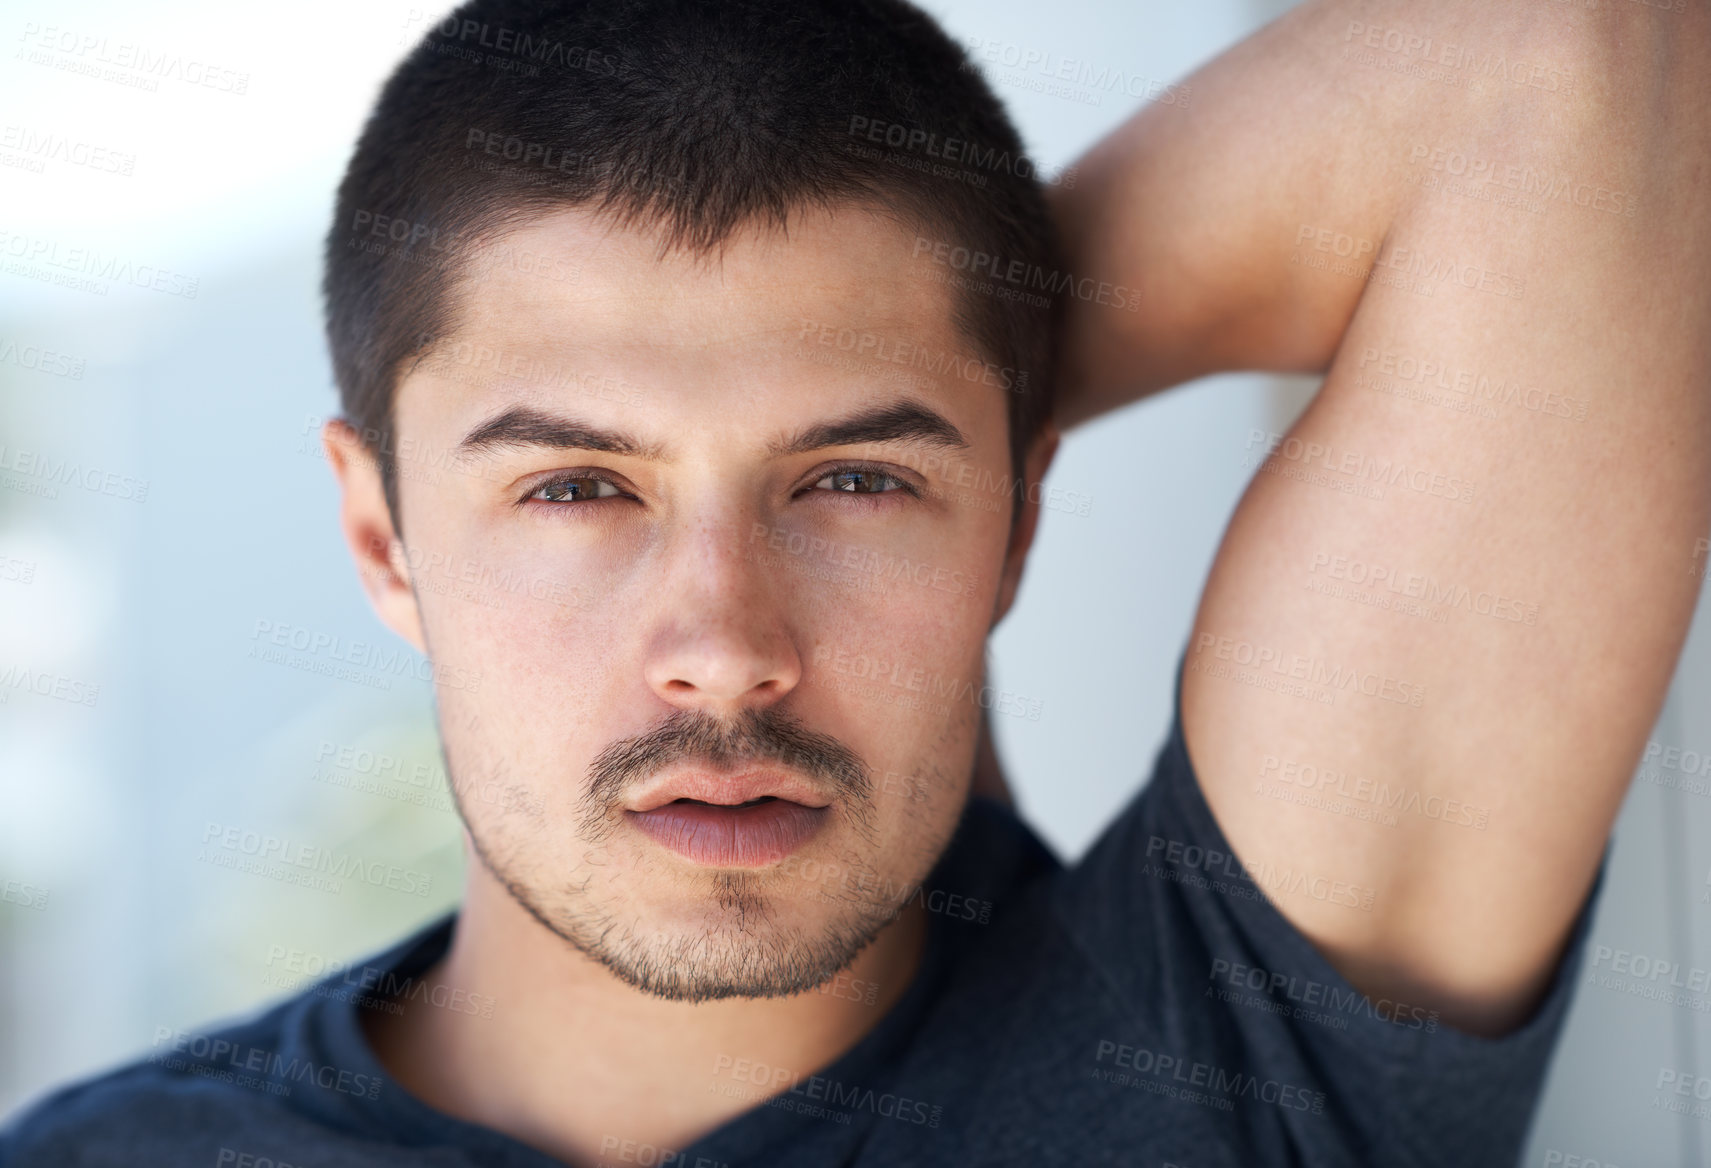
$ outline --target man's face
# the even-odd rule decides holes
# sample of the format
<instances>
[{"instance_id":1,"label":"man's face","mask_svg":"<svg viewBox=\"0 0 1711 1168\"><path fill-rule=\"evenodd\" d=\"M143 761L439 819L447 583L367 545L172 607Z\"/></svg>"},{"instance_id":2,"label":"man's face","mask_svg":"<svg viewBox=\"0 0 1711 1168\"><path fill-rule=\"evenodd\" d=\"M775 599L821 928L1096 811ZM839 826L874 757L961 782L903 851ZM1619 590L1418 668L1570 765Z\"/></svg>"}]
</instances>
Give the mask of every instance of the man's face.
<instances>
[{"instance_id":1,"label":"man's face","mask_svg":"<svg viewBox=\"0 0 1711 1168\"><path fill-rule=\"evenodd\" d=\"M444 751L471 840L485 865L537 919L640 989L678 999L802 992L846 966L908 899L942 853L965 801L981 712L984 639L1011 599L1034 517L1012 541L1004 380L952 323L953 293L911 257L913 234L853 206L793 219L789 234L745 230L718 256L660 255L658 237L579 210L555 212L508 235L505 256L463 287L456 332L401 379L395 402L402 540L391 561L411 582L380 603L388 622L432 656Z\"/></svg>"}]
</instances>

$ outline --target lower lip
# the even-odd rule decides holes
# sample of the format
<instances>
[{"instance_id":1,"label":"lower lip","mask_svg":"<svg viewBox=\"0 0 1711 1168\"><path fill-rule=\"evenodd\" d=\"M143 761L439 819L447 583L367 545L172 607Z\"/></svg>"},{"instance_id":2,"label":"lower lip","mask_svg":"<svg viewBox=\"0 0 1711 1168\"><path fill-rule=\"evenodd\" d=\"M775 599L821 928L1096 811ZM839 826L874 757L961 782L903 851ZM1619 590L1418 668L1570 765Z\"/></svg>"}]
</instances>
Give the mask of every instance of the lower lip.
<instances>
[{"instance_id":1,"label":"lower lip","mask_svg":"<svg viewBox=\"0 0 1711 1168\"><path fill-rule=\"evenodd\" d=\"M829 814L829 808L813 808L782 799L743 807L674 802L646 812L626 811L627 818L655 841L697 863L717 867L757 868L779 861L803 845L820 829Z\"/></svg>"}]
</instances>

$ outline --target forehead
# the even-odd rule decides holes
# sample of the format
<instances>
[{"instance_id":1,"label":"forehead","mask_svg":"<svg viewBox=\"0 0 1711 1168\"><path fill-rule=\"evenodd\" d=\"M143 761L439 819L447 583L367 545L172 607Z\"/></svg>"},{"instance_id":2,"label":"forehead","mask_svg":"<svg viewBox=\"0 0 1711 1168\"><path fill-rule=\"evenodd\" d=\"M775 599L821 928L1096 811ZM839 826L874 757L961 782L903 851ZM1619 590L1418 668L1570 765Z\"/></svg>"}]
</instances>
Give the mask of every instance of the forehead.
<instances>
[{"instance_id":1,"label":"forehead","mask_svg":"<svg viewBox=\"0 0 1711 1168\"><path fill-rule=\"evenodd\" d=\"M912 390L970 392L971 366L985 361L955 321L953 289L933 278L939 271L915 258L917 234L881 212L853 204L793 212L788 226L746 225L709 253L663 248L660 227L628 227L590 208L561 209L528 221L477 249L457 287L454 332L400 384L395 411L403 428L435 416L464 416L498 402L551 404L568 384L628 379L628 389L601 395L608 400L673 396L733 407L780 382L800 388L807 371L816 385L908 385Z\"/></svg>"},{"instance_id":2,"label":"forehead","mask_svg":"<svg viewBox=\"0 0 1711 1168\"><path fill-rule=\"evenodd\" d=\"M782 309L809 304L844 316L893 314L895 323L950 323L950 289L932 280L933 270L911 258L916 235L881 213L853 204L830 208L804 208L793 212L788 226L757 223L741 226L711 251L665 250L662 228L625 226L598 212L584 209L557 210L514 229L477 255L462 292L464 327L496 329L529 321L539 324L568 308L588 315L577 324L580 337L589 345L647 335L656 343L660 318L669 312L679 324L699 324L696 334L715 341L738 338Z\"/></svg>"}]
</instances>

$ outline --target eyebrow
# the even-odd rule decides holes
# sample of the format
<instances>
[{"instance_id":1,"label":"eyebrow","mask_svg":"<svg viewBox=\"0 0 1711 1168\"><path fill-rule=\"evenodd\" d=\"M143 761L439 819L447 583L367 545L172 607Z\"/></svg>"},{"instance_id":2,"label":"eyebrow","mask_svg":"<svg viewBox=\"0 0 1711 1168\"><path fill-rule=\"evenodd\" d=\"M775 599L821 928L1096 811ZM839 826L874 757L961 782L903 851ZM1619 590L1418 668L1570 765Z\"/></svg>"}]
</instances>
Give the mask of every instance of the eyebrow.
<instances>
[{"instance_id":1,"label":"eyebrow","mask_svg":"<svg viewBox=\"0 0 1711 1168\"><path fill-rule=\"evenodd\" d=\"M774 456L794 455L832 446L879 444L889 442L903 442L947 449L968 449L969 442L948 419L920 402L905 399L887 405L873 407L839 420L815 424L787 439L769 444L768 452Z\"/></svg>"},{"instance_id":2,"label":"eyebrow","mask_svg":"<svg viewBox=\"0 0 1711 1168\"><path fill-rule=\"evenodd\" d=\"M825 447L903 442L946 449L967 449L970 443L948 419L920 402L909 399L863 410L844 418L818 423L768 444L768 454L775 457L805 453ZM468 454L504 447L539 447L567 450L589 450L657 461L664 459L664 448L658 444L648 444L622 431L610 430L529 407L512 407L476 426L457 445L455 453Z\"/></svg>"},{"instance_id":3,"label":"eyebrow","mask_svg":"<svg viewBox=\"0 0 1711 1168\"><path fill-rule=\"evenodd\" d=\"M454 454L469 454L505 447L539 447L569 450L590 450L653 460L661 459L662 452L657 445L647 446L628 434L602 428L528 407L512 407L476 426L457 444Z\"/></svg>"}]
</instances>

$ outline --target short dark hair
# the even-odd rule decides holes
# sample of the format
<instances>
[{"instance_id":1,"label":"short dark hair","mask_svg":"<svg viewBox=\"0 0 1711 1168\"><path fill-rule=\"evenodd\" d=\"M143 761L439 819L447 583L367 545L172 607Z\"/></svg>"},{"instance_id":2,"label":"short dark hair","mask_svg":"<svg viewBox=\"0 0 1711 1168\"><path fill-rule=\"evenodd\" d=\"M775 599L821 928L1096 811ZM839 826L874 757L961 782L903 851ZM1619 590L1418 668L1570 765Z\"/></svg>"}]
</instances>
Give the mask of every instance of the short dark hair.
<instances>
[{"instance_id":1,"label":"short dark hair","mask_svg":"<svg viewBox=\"0 0 1711 1168\"><path fill-rule=\"evenodd\" d=\"M393 401L400 376L456 328L456 291L478 253L504 231L557 208L585 205L611 213L621 222L661 224L667 247L708 254L750 222L785 224L792 209L853 203L880 206L931 240L938 256L1002 258L1010 271L1062 272L1044 191L1002 106L965 54L930 17L904 0L471 0L433 26L386 81L341 182L325 253L325 323L343 413L376 458L395 525L399 520ZM1023 452L1051 413L1058 297L996 293L946 266L947 287L956 286L955 323L981 354L1004 371L1013 477L1021 479Z\"/></svg>"}]
</instances>

